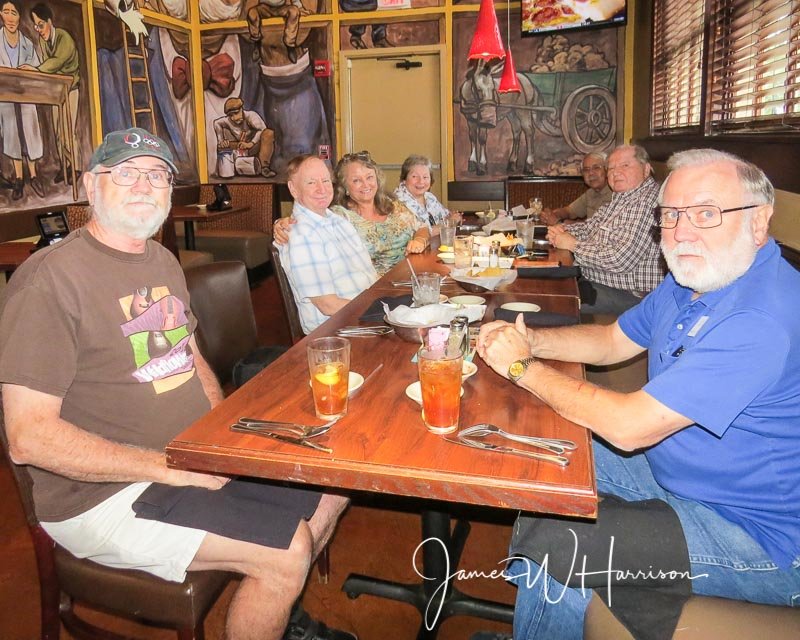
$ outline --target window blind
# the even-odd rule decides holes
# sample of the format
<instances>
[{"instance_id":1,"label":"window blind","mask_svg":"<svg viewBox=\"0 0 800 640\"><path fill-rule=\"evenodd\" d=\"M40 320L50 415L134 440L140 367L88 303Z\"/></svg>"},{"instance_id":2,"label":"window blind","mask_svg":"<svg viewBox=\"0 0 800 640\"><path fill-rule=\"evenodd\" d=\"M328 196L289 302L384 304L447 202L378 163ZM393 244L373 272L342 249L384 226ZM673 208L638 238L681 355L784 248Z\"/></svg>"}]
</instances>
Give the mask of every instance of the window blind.
<instances>
[{"instance_id":1,"label":"window blind","mask_svg":"<svg viewBox=\"0 0 800 640\"><path fill-rule=\"evenodd\" d=\"M654 132L695 129L699 126L701 119L701 103L704 14L705 0L662 0L656 4L654 15L653 44L653 68L651 126Z\"/></svg>"},{"instance_id":2,"label":"window blind","mask_svg":"<svg viewBox=\"0 0 800 640\"><path fill-rule=\"evenodd\" d=\"M779 129L800 124L800 105L798 93L800 86L800 0L714 0L713 28L714 43L711 49L710 108L710 131L752 129Z\"/></svg>"}]
</instances>

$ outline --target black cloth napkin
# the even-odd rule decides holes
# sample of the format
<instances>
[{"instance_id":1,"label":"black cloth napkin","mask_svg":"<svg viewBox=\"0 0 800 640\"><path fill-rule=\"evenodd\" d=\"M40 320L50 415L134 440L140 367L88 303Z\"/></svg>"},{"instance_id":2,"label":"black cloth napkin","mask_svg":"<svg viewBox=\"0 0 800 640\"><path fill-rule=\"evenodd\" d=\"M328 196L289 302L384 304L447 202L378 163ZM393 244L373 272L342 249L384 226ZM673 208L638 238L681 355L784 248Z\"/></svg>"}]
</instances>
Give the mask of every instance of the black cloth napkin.
<instances>
[{"instance_id":1,"label":"black cloth napkin","mask_svg":"<svg viewBox=\"0 0 800 640\"><path fill-rule=\"evenodd\" d=\"M322 496L318 492L272 484L256 479L234 479L218 490L190 486L182 487L152 483L131 506L137 517L208 531L228 538L250 542L273 548L287 549L301 520L311 518Z\"/></svg>"},{"instance_id":2,"label":"black cloth napkin","mask_svg":"<svg viewBox=\"0 0 800 640\"><path fill-rule=\"evenodd\" d=\"M381 303L386 303L389 307L392 310L402 305L410 306L412 302L412 294L405 294L407 295L381 297L373 302L362 315L359 320L363 322L379 322L383 321L385 312Z\"/></svg>"},{"instance_id":3,"label":"black cloth napkin","mask_svg":"<svg viewBox=\"0 0 800 640\"><path fill-rule=\"evenodd\" d=\"M611 611L626 627L637 640L668 640L672 638L684 604L692 592L688 550L680 519L669 504L655 499L633 502L627 502L617 497L604 495L599 503L597 522L584 522L551 518L520 516L514 526L509 555L530 558L539 564L547 560L547 570L557 581L575 588L593 588L610 606ZM577 575L577 571L586 572L582 578ZM536 575L531 567L530 579Z\"/></svg>"},{"instance_id":4,"label":"black cloth napkin","mask_svg":"<svg viewBox=\"0 0 800 640\"><path fill-rule=\"evenodd\" d=\"M532 327L539 326L571 326L579 323L579 318L573 316L556 313L544 312L522 312L524 318L525 324ZM494 310L494 320L502 320L514 323L519 312L500 308Z\"/></svg>"},{"instance_id":5,"label":"black cloth napkin","mask_svg":"<svg viewBox=\"0 0 800 640\"><path fill-rule=\"evenodd\" d=\"M526 267L517 267L518 276L524 278L559 279L578 277L581 272L579 266L540 267Z\"/></svg>"}]
</instances>

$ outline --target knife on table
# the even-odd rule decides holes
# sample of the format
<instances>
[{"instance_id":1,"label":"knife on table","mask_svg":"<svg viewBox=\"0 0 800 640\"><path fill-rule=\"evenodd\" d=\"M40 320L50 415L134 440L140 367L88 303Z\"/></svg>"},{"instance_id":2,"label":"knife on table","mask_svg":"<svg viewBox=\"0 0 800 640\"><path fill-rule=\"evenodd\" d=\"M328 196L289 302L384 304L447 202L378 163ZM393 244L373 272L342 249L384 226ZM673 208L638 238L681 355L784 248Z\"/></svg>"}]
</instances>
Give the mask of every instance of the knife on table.
<instances>
[{"instance_id":1,"label":"knife on table","mask_svg":"<svg viewBox=\"0 0 800 640\"><path fill-rule=\"evenodd\" d=\"M550 462L558 465L564 467L568 465L570 460L563 456L553 455L534 452L495 444L487 442L479 441L468 438L459 438L443 437L449 442L483 450L522 456L531 458L546 462Z\"/></svg>"},{"instance_id":2,"label":"knife on table","mask_svg":"<svg viewBox=\"0 0 800 640\"><path fill-rule=\"evenodd\" d=\"M230 430L267 437L286 443L308 448L329 453L333 453L332 449L302 437L290 435L283 433L276 433L263 430L255 430L244 427L237 427L237 425L232 425Z\"/></svg>"}]
</instances>

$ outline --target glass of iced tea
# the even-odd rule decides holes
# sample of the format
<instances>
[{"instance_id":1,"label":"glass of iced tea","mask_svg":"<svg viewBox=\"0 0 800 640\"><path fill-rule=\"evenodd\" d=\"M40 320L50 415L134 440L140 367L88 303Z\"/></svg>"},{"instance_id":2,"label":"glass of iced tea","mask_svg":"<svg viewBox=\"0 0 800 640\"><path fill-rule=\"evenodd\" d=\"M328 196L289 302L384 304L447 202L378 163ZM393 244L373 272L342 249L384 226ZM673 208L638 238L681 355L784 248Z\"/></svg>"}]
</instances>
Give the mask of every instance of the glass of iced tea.
<instances>
[{"instance_id":1,"label":"glass of iced tea","mask_svg":"<svg viewBox=\"0 0 800 640\"><path fill-rule=\"evenodd\" d=\"M462 365L462 353L460 349L432 350L422 347L418 354L418 367L422 399L422 418L429 431L438 434L446 434L455 431L458 427L460 404Z\"/></svg>"},{"instance_id":2,"label":"glass of iced tea","mask_svg":"<svg viewBox=\"0 0 800 640\"><path fill-rule=\"evenodd\" d=\"M348 388L350 357L350 343L347 339L335 337L326 337L312 340L307 347L308 360L312 391L317 417L324 420L330 420L344 416L347 412Z\"/></svg>"}]
</instances>

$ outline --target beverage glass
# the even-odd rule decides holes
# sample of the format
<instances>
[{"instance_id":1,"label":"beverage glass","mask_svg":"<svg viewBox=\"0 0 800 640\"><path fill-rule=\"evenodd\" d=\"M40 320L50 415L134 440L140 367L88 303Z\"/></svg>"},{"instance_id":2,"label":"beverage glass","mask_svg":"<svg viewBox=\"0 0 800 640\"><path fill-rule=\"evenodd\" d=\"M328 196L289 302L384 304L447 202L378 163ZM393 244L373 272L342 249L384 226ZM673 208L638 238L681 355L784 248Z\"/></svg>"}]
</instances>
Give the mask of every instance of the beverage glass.
<instances>
[{"instance_id":1,"label":"beverage glass","mask_svg":"<svg viewBox=\"0 0 800 640\"><path fill-rule=\"evenodd\" d=\"M535 221L531 219L521 219L516 221L516 227L517 237L524 246L527 251L532 248L534 236Z\"/></svg>"},{"instance_id":2,"label":"beverage glass","mask_svg":"<svg viewBox=\"0 0 800 640\"><path fill-rule=\"evenodd\" d=\"M472 256L473 238L470 236L456 236L454 239L454 267L459 269L470 268L472 265Z\"/></svg>"},{"instance_id":3,"label":"beverage glass","mask_svg":"<svg viewBox=\"0 0 800 640\"><path fill-rule=\"evenodd\" d=\"M347 339L335 337L326 337L312 340L307 347L308 360L312 391L317 417L324 420L332 420L346 415L347 409L350 356L350 343Z\"/></svg>"},{"instance_id":4,"label":"beverage glass","mask_svg":"<svg viewBox=\"0 0 800 640\"><path fill-rule=\"evenodd\" d=\"M446 434L455 431L458 427L463 356L460 349L438 350L432 351L423 347L418 354L418 367L422 400L422 419L429 431L436 434Z\"/></svg>"},{"instance_id":5,"label":"beverage glass","mask_svg":"<svg viewBox=\"0 0 800 640\"><path fill-rule=\"evenodd\" d=\"M442 245L447 246L452 248L455 236L456 230L456 225L450 226L447 224L450 221L447 219L442 222L440 229L440 246Z\"/></svg>"},{"instance_id":6,"label":"beverage glass","mask_svg":"<svg viewBox=\"0 0 800 640\"><path fill-rule=\"evenodd\" d=\"M416 280L412 278L412 294L414 306L417 307L438 303L440 295L441 276L437 273L424 272L417 274Z\"/></svg>"},{"instance_id":7,"label":"beverage glass","mask_svg":"<svg viewBox=\"0 0 800 640\"><path fill-rule=\"evenodd\" d=\"M529 199L529 207L533 220L538 224L539 222L541 212L542 214L543 206L541 200L537 196Z\"/></svg>"}]
</instances>

